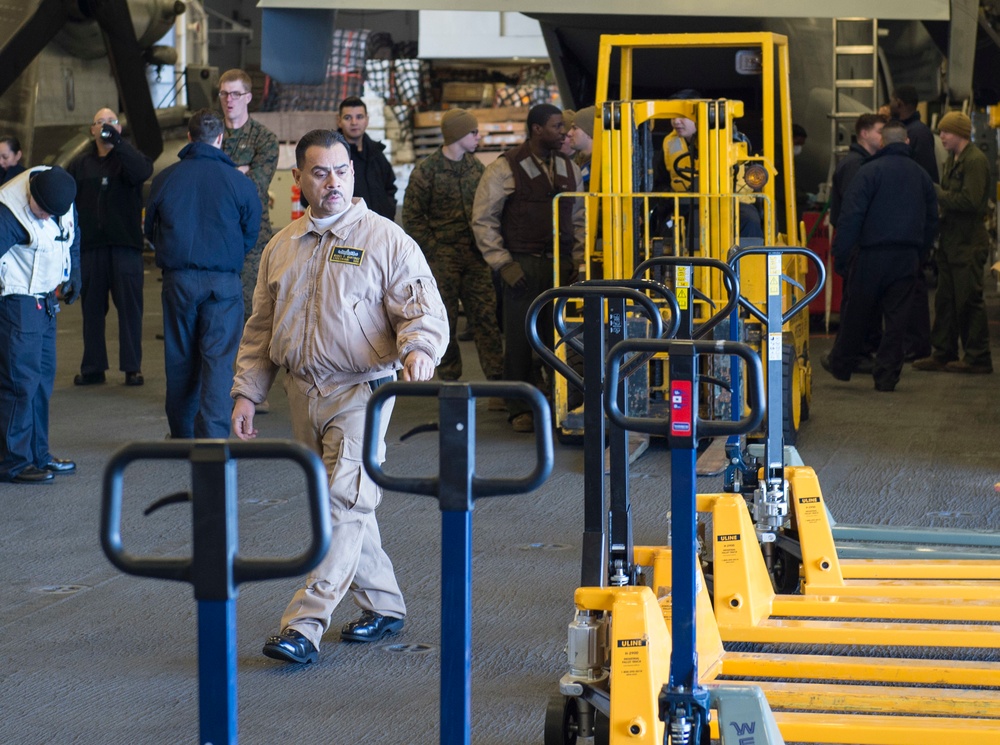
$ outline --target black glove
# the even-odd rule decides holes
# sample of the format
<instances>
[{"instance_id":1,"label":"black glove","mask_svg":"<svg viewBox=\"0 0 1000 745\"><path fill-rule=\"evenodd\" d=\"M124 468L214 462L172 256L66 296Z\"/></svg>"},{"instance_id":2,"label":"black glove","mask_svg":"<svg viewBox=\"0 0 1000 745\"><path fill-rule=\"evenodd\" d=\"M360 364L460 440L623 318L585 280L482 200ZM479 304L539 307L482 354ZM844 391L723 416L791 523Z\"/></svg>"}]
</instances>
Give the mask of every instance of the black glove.
<instances>
[{"instance_id":1,"label":"black glove","mask_svg":"<svg viewBox=\"0 0 1000 745\"><path fill-rule=\"evenodd\" d=\"M63 301L69 305L73 304L80 295L82 284L80 269L74 268L71 272L69 279L61 285L61 296Z\"/></svg>"},{"instance_id":2,"label":"black glove","mask_svg":"<svg viewBox=\"0 0 1000 745\"><path fill-rule=\"evenodd\" d=\"M846 258L836 257L835 255L834 262L834 272L846 280L850 267L850 263Z\"/></svg>"},{"instance_id":3,"label":"black glove","mask_svg":"<svg viewBox=\"0 0 1000 745\"><path fill-rule=\"evenodd\" d=\"M526 288L527 284L527 279L525 274L519 263L513 261L500 268L499 272L504 282L513 289L522 290Z\"/></svg>"},{"instance_id":4,"label":"black glove","mask_svg":"<svg viewBox=\"0 0 1000 745\"><path fill-rule=\"evenodd\" d=\"M113 126L109 124L102 124L101 137L108 145L116 146L122 142L122 134Z\"/></svg>"}]
</instances>

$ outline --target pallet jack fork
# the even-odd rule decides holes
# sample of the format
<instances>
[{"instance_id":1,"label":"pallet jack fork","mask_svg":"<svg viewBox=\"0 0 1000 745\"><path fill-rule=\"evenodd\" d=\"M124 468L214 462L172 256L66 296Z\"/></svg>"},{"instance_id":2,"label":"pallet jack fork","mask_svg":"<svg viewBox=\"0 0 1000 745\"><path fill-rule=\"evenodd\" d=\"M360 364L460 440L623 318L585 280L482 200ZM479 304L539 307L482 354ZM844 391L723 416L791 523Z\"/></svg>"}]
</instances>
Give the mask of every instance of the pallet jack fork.
<instances>
[{"instance_id":1,"label":"pallet jack fork","mask_svg":"<svg viewBox=\"0 0 1000 745\"><path fill-rule=\"evenodd\" d=\"M985 662L887 658L814 654L742 652L725 649L706 586L700 573L697 606L697 645L699 681L705 686L756 687L764 694L781 733L789 741L905 745L932 740L937 733L951 732L964 743L993 743L1000 734L1000 664ZM672 550L664 547L636 546L636 565L652 568L653 577L671 577ZM651 588L639 587L657 597L665 624L672 617L672 597L669 586L658 586L654 578ZM603 601L586 593L591 588L581 588L576 595L577 608L591 609ZM611 612L615 622L634 609L623 603ZM619 706L629 707L627 690ZM652 611L645 617L656 626ZM720 716L718 727L724 728L725 719ZM713 736L718 732L713 722Z\"/></svg>"},{"instance_id":2,"label":"pallet jack fork","mask_svg":"<svg viewBox=\"0 0 1000 745\"><path fill-rule=\"evenodd\" d=\"M600 667L574 658L571 634L571 673L562 680L561 690L609 713L610 743L666 742L655 738L640 739L649 718L649 693L668 680L658 699L672 743L694 741L698 728L708 723L704 691L716 683L727 687L756 686L777 712L772 717L782 736L793 741L909 745L945 732L971 743L995 742L1000 735L1000 694L994 689L1000 681L1000 664L840 657L826 655L742 653L725 650L695 553L694 450L681 447L685 430L696 437L701 424L710 432L717 423L703 422L687 412L698 396L686 399L687 380L697 392L696 366L679 358L681 342L633 340L618 343L609 354L606 384L610 391L617 385L619 360L627 353L670 347L673 415L669 423L625 416L614 398L606 398L609 419L619 427L661 432L669 425L672 468L673 549L636 547L635 564L653 567L653 587L580 588L576 595L578 618L593 618L598 610L610 615L611 662L607 676L594 675ZM751 414L762 414L763 389L759 361L748 348L732 343L718 343L708 348L717 353L744 351L754 395L750 396ZM717 495L743 515L751 537L747 542L757 546L746 505L738 495ZM719 722L711 733L725 741L731 724L720 712ZM759 571L765 583L768 579L758 552ZM673 635L666 634L666 618L673 625ZM595 680L586 681L582 671L588 671ZM940 686L962 686L972 691Z\"/></svg>"},{"instance_id":3,"label":"pallet jack fork","mask_svg":"<svg viewBox=\"0 0 1000 745\"><path fill-rule=\"evenodd\" d=\"M714 594L715 614L723 641L731 642L824 645L876 645L882 647L939 647L1000 650L1000 601L995 594L990 598L889 597L838 595L779 595L774 592L745 502L739 495L717 494L699 496L699 507L711 512L715 529ZM989 587L979 586L984 593Z\"/></svg>"},{"instance_id":4,"label":"pallet jack fork","mask_svg":"<svg viewBox=\"0 0 1000 745\"><path fill-rule=\"evenodd\" d=\"M817 477L810 467L787 467L786 472L795 524L802 555L802 592L806 594L899 597L913 597L985 599L1000 598L1000 555L991 560L981 557L974 559L930 559L893 557L884 559L868 558L841 559L836 541L836 530L831 524Z\"/></svg>"}]
</instances>

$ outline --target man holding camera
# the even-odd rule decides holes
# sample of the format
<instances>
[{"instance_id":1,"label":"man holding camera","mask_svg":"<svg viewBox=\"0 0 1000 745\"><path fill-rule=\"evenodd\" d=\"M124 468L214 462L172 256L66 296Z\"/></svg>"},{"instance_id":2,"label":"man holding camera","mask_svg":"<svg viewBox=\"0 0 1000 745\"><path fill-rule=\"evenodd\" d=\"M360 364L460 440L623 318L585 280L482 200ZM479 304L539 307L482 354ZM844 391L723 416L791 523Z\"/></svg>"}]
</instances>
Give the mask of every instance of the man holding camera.
<instances>
[{"instance_id":1,"label":"man holding camera","mask_svg":"<svg viewBox=\"0 0 1000 745\"><path fill-rule=\"evenodd\" d=\"M74 377L75 385L91 385L105 382L105 371L109 368L105 336L105 319L109 308L108 299L109 292L117 310L119 325L119 367L125 374L125 385L135 386L144 384L141 368L141 328L143 308L143 239L141 226L142 186L153 170L153 161L122 138L118 114L105 107L96 113L90 131L95 143L84 153L73 161L67 169L77 182L76 206L80 217L84 351L79 374Z\"/></svg>"}]
</instances>

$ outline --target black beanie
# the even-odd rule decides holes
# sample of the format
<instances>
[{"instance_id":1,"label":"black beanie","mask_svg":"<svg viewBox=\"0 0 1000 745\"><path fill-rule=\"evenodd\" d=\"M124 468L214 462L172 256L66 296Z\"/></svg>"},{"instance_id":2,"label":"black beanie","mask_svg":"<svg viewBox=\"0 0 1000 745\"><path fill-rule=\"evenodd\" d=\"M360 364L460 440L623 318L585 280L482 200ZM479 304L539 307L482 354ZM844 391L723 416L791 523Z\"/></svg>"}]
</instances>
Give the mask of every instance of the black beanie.
<instances>
[{"instance_id":1,"label":"black beanie","mask_svg":"<svg viewBox=\"0 0 1000 745\"><path fill-rule=\"evenodd\" d=\"M31 195L42 210L54 216L61 216L67 213L72 205L77 191L75 179L60 167L54 167L46 170L34 173L30 178L29 189Z\"/></svg>"}]
</instances>

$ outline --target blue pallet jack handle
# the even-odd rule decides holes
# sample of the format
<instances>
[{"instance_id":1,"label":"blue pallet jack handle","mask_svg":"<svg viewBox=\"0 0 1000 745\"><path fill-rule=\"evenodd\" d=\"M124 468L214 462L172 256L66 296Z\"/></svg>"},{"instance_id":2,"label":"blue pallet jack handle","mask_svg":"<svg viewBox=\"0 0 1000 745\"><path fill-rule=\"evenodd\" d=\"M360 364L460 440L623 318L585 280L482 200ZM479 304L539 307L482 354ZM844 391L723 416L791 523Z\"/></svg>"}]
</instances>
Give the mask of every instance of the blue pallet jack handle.
<instances>
[{"instance_id":1,"label":"blue pallet jack handle","mask_svg":"<svg viewBox=\"0 0 1000 745\"><path fill-rule=\"evenodd\" d=\"M547 401L536 387L521 382L445 383L391 382L377 388L368 404L362 455L364 467L371 478L383 488L437 498L442 515L442 603L441 638L440 745L471 745L472 557L472 510L476 498L525 493L538 488L550 475L553 465L551 415ZM535 464L530 474L521 478L483 478L475 474L475 398L497 397L525 400L533 410L535 427ZM378 435L382 409L391 397L437 397L439 401L439 472L437 477L402 477L386 474L378 460Z\"/></svg>"},{"instance_id":2,"label":"blue pallet jack handle","mask_svg":"<svg viewBox=\"0 0 1000 745\"><path fill-rule=\"evenodd\" d=\"M130 575L192 583L198 606L198 644L200 745L234 745L238 742L236 674L236 611L237 587L240 583L302 575L318 565L328 550L330 539L328 476L320 457L297 443L276 440L232 441L219 439L132 443L115 452L104 471L100 537L103 551L114 566ZM245 558L239 555L236 460L291 460L304 470L308 494L311 536L310 545L299 555L286 558ZM170 495L153 503L146 511L146 515L166 504L190 501L192 506L193 547L190 557L140 557L124 550L121 531L124 472L128 465L139 460L182 460L190 462L192 491Z\"/></svg>"},{"instance_id":3,"label":"blue pallet jack handle","mask_svg":"<svg viewBox=\"0 0 1000 745\"><path fill-rule=\"evenodd\" d=\"M736 342L636 339L619 342L608 353L605 387L608 392L617 390L622 361L630 352L665 352L669 355L670 377L670 420L625 415L614 396L604 396L608 419L624 429L668 436L671 450L672 644L669 681L660 695L660 717L667 723L673 745L700 744L702 735L708 732L709 691L699 684L696 635L697 563L696 464L698 440L702 437L717 437L750 432L759 426L764 417L765 405L763 374L760 359L750 347ZM737 421L703 419L698 416L699 354L738 356L746 363L749 412Z\"/></svg>"}]
</instances>

